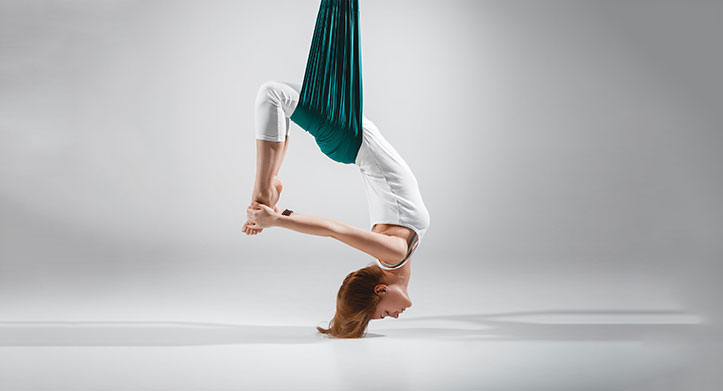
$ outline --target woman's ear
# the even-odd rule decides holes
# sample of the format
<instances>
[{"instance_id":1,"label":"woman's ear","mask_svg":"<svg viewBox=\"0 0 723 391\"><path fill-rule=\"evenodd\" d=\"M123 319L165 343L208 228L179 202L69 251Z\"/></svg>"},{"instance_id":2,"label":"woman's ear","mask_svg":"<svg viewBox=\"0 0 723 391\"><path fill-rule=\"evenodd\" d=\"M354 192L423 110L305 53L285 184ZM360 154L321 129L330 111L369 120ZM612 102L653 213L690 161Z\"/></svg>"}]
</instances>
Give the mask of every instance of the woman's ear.
<instances>
[{"instance_id":1,"label":"woman's ear","mask_svg":"<svg viewBox=\"0 0 723 391\"><path fill-rule=\"evenodd\" d=\"M385 285L383 284L379 284L375 286L374 291L377 295L382 295L387 293L388 289L389 288Z\"/></svg>"}]
</instances>

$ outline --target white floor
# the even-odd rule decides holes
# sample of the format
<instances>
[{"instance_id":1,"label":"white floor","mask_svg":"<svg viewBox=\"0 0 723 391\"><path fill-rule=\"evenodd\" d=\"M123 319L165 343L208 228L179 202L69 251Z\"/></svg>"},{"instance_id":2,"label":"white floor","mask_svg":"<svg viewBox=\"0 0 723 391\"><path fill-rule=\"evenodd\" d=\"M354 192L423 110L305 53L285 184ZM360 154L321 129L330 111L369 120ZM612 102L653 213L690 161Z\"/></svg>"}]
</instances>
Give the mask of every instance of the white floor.
<instances>
[{"instance_id":1,"label":"white floor","mask_svg":"<svg viewBox=\"0 0 723 391\"><path fill-rule=\"evenodd\" d=\"M455 268L420 253L408 289L414 305L399 318L371 321L366 338L355 340L331 339L316 333L315 325L325 325L333 314L335 294L342 277L356 265L364 265L363 259L282 257L257 262L208 258L202 262L182 259L150 260L140 267L138 262L57 262L41 268L7 268L0 286L0 390L285 390L509 390L720 391L723 381L717 364L723 361L723 336L715 307L715 272L700 278L690 267L613 267L606 263L563 264L545 260L546 268L522 267L513 262L454 259Z\"/></svg>"},{"instance_id":2,"label":"white floor","mask_svg":"<svg viewBox=\"0 0 723 391\"><path fill-rule=\"evenodd\" d=\"M431 390L716 390L712 359L719 355L720 340L705 319L695 314L665 311L593 311L587 312L540 311L511 313L409 318L371 324L367 338L355 340L335 340L319 335L308 325L256 325L177 322L0 322L0 390L177 390L292 389L356 390L363 389Z\"/></svg>"}]
</instances>

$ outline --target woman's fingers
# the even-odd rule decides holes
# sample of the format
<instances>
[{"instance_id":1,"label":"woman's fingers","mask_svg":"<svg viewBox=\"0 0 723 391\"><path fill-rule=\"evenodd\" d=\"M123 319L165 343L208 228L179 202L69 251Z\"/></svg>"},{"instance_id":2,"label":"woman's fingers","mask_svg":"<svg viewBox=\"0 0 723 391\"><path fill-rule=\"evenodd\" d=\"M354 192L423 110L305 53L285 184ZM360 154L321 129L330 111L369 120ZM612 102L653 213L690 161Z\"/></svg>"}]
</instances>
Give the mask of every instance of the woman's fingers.
<instances>
[{"instance_id":1,"label":"woman's fingers","mask_svg":"<svg viewBox=\"0 0 723 391\"><path fill-rule=\"evenodd\" d=\"M252 220L249 220L249 229L252 235L253 234L254 235L260 233L262 230L262 228L260 228L256 221Z\"/></svg>"},{"instance_id":2,"label":"woman's fingers","mask_svg":"<svg viewBox=\"0 0 723 391\"><path fill-rule=\"evenodd\" d=\"M242 230L244 232L248 235L255 235L263 231L259 223L259 220L264 218L268 212L272 210L278 214L278 209L276 208L272 209L269 207L258 202L259 201L253 201L247 209L247 216L248 220L245 224Z\"/></svg>"},{"instance_id":3,"label":"woman's fingers","mask_svg":"<svg viewBox=\"0 0 723 391\"><path fill-rule=\"evenodd\" d=\"M261 232L262 230L263 229L258 229L250 228L250 227L244 232L248 235L255 235Z\"/></svg>"},{"instance_id":4,"label":"woman's fingers","mask_svg":"<svg viewBox=\"0 0 723 391\"><path fill-rule=\"evenodd\" d=\"M263 229L259 228L253 228L251 227L255 224L250 221L246 221L248 222L245 222L242 228L242 232L243 232L247 235L255 235L263 231Z\"/></svg>"}]
</instances>

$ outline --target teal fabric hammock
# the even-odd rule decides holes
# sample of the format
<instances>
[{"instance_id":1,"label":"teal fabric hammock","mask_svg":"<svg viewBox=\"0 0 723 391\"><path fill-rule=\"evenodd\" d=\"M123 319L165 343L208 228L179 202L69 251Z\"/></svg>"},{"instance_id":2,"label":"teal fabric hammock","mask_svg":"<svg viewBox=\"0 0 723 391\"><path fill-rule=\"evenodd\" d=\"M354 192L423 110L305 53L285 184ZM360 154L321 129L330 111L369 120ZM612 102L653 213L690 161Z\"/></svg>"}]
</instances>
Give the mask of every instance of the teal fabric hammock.
<instances>
[{"instance_id":1,"label":"teal fabric hammock","mask_svg":"<svg viewBox=\"0 0 723 391\"><path fill-rule=\"evenodd\" d=\"M362 140L362 86L358 0L321 0L298 104L290 119L306 131L313 135L321 151L335 161L348 164L354 163Z\"/></svg>"}]
</instances>

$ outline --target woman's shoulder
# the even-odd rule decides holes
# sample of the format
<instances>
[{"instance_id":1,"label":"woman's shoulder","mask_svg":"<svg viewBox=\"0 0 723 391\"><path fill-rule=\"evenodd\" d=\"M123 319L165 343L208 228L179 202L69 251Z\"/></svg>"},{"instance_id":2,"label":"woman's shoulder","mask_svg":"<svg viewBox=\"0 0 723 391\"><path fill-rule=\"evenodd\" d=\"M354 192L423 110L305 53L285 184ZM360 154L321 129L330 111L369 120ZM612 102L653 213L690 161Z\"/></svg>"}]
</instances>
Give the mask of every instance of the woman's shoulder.
<instances>
[{"instance_id":1,"label":"woman's shoulder","mask_svg":"<svg viewBox=\"0 0 723 391\"><path fill-rule=\"evenodd\" d=\"M407 243L407 250L406 255L403 260L393 265L377 260L378 265L384 269L391 270L401 267L409 261L412 254L416 249L419 243L419 237L415 230L408 227L395 224L375 224L372 229L373 231L384 234L403 238Z\"/></svg>"},{"instance_id":2,"label":"woman's shoulder","mask_svg":"<svg viewBox=\"0 0 723 391\"><path fill-rule=\"evenodd\" d=\"M411 247L414 243L413 241L418 241L418 236L415 230L409 227L396 224L382 223L377 223L372 226L372 231L392 236L401 237L409 244L407 245Z\"/></svg>"}]
</instances>

